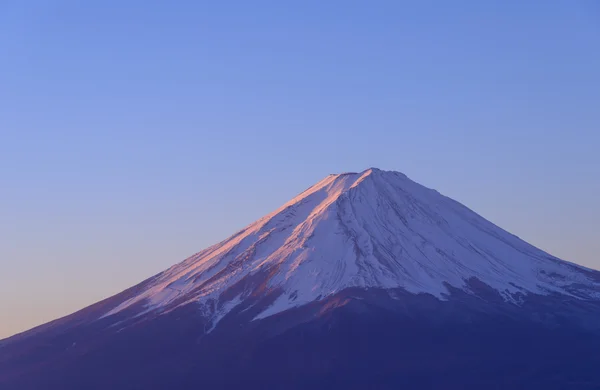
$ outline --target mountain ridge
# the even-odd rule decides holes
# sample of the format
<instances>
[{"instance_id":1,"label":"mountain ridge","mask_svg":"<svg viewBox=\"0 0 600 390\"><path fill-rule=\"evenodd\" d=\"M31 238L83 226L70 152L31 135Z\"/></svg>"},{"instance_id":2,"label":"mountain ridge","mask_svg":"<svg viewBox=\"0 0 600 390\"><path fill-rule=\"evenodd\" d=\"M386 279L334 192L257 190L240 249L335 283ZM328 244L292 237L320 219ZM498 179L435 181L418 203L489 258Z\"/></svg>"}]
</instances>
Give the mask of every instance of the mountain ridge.
<instances>
[{"instance_id":1,"label":"mountain ridge","mask_svg":"<svg viewBox=\"0 0 600 390\"><path fill-rule=\"evenodd\" d=\"M600 297L600 283L595 271L556 258L534 247L493 224L458 202L414 182L402 173L370 168L360 173L349 172L329 175L283 205L225 240L198 253L154 277L151 287L107 312L103 317L115 314L136 303L145 302L146 308L140 315L153 310L171 310L175 307L193 302L199 302L205 314L214 317L215 324L234 307L258 288L281 292L276 301L255 319L260 319L294 307L312 302L350 287L403 288L412 293L429 293L442 300L448 294L445 284L469 290L466 281L473 278L493 287L507 300L517 304L528 293L544 294L555 293L570 295L583 299ZM264 271L270 276L246 286L238 295L225 294L227 301L219 297L230 288L260 271Z\"/></svg>"}]
</instances>

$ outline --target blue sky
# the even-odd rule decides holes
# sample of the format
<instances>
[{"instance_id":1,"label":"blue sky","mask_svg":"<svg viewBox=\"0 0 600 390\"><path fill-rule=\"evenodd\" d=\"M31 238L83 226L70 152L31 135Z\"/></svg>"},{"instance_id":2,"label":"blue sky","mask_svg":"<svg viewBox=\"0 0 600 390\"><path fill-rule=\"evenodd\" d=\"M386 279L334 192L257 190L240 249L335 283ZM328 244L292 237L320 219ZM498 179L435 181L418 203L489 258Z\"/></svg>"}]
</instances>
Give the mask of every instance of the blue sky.
<instances>
[{"instance_id":1,"label":"blue sky","mask_svg":"<svg viewBox=\"0 0 600 390\"><path fill-rule=\"evenodd\" d=\"M0 338L68 313L121 290L222 239L275 208L329 173L363 170L372 166L397 171L460 201L507 230L560 257L600 269L598 230L600 207L600 5L595 1L295 1L127 1L7 0L0 5L0 239Z\"/></svg>"}]
</instances>

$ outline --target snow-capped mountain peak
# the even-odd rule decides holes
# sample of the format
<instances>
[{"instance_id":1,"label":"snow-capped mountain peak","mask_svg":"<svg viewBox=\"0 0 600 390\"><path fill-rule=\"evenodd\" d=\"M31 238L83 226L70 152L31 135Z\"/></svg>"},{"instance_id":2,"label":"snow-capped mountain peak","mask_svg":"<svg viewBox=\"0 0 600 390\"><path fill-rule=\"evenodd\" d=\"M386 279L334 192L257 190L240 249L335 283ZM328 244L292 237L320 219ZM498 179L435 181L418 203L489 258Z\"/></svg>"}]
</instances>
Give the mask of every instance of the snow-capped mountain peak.
<instances>
[{"instance_id":1,"label":"snow-capped mountain peak","mask_svg":"<svg viewBox=\"0 0 600 390\"><path fill-rule=\"evenodd\" d=\"M600 297L600 282L592 271L555 258L501 229L457 202L410 180L404 174L371 168L362 172L329 175L276 210L223 241L194 255L151 279L140 292L107 313L103 317L117 313L136 304L143 304L146 311L165 312L188 303L197 302L215 324L229 311L247 298L268 294L276 294L275 301L255 318L262 318L329 296L349 287L390 289L401 288L411 293L427 293L443 300L447 297L449 285L469 292L469 280L476 279L496 290L506 301L518 304L523 296L529 294L563 294L581 298Z\"/></svg>"}]
</instances>

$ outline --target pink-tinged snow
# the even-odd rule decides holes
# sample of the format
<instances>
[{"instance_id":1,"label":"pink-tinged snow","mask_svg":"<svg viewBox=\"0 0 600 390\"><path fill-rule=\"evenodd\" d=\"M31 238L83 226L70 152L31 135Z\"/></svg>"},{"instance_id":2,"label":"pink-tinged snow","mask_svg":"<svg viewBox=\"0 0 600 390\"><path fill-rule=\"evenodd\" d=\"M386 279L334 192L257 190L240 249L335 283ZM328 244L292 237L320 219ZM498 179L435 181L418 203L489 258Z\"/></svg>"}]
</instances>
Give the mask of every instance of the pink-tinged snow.
<instances>
[{"instance_id":1,"label":"pink-tinged snow","mask_svg":"<svg viewBox=\"0 0 600 390\"><path fill-rule=\"evenodd\" d=\"M193 256L158 275L146 290L110 311L105 316L119 312L135 303L144 301L147 310L171 310L175 301L179 305L191 302L201 303L200 309L213 319L213 325L248 296L251 291L245 291L232 300L221 300L221 294L243 278L277 266L277 272L269 274L266 283L269 289L279 288L283 292L274 303L255 318L262 318L327 296L349 287L403 288L414 293L428 293L444 300L448 292L444 283L469 291L465 280L474 277L494 288L508 301L518 304L523 294L533 293L542 294L557 293L571 295L575 287L579 297L600 298L599 278L591 279L592 271L555 258L499 228L460 204L412 181L400 173L370 169L363 172L328 176L275 211L250 225L230 238Z\"/></svg>"}]
</instances>

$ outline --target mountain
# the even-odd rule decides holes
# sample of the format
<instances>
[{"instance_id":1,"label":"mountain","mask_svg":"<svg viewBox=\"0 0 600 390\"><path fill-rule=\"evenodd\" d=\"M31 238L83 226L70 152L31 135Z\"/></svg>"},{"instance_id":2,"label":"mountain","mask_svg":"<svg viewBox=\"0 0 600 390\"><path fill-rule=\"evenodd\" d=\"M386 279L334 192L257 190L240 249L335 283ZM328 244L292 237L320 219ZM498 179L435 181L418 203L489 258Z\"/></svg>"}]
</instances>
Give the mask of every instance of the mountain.
<instances>
[{"instance_id":1,"label":"mountain","mask_svg":"<svg viewBox=\"0 0 600 390\"><path fill-rule=\"evenodd\" d=\"M404 174L371 169L358 173L331 174L272 213L255 222L224 241L202 251L138 285L69 316L0 341L0 389L176 389L298 388L349 389L353 388L468 389L600 389L600 273L551 256L507 232L457 202L408 179Z\"/></svg>"}]
</instances>

